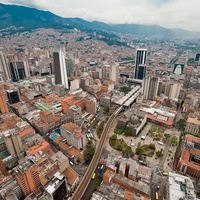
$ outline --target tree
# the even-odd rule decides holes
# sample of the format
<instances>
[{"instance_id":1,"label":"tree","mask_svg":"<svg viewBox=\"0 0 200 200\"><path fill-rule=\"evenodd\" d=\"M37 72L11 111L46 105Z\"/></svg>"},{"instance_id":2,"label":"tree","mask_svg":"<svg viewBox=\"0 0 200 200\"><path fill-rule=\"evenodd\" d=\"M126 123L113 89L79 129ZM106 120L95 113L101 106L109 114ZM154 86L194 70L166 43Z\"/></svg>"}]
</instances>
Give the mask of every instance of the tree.
<instances>
[{"instance_id":1,"label":"tree","mask_svg":"<svg viewBox=\"0 0 200 200\"><path fill-rule=\"evenodd\" d=\"M138 155L142 155L143 151L143 150L140 146L136 148L136 154Z\"/></svg>"},{"instance_id":2,"label":"tree","mask_svg":"<svg viewBox=\"0 0 200 200\"><path fill-rule=\"evenodd\" d=\"M151 149L155 149L155 144L149 144L149 148Z\"/></svg>"},{"instance_id":3,"label":"tree","mask_svg":"<svg viewBox=\"0 0 200 200\"><path fill-rule=\"evenodd\" d=\"M157 151L156 153L157 157L162 157L163 155L164 154L160 151Z\"/></svg>"},{"instance_id":4,"label":"tree","mask_svg":"<svg viewBox=\"0 0 200 200\"><path fill-rule=\"evenodd\" d=\"M176 123L177 127L181 130L184 131L186 124L186 119L180 118L182 119L179 119Z\"/></svg>"},{"instance_id":5,"label":"tree","mask_svg":"<svg viewBox=\"0 0 200 200\"><path fill-rule=\"evenodd\" d=\"M93 145L91 144L89 144L87 148L84 152L84 157L86 162L87 162L91 161L93 156L95 152L95 149Z\"/></svg>"},{"instance_id":6,"label":"tree","mask_svg":"<svg viewBox=\"0 0 200 200\"><path fill-rule=\"evenodd\" d=\"M130 127L127 126L124 132L124 135L127 136L132 136L132 132L130 128Z\"/></svg>"},{"instance_id":7,"label":"tree","mask_svg":"<svg viewBox=\"0 0 200 200\"><path fill-rule=\"evenodd\" d=\"M178 144L177 143L177 137L175 136L173 136L171 140L171 144L174 145Z\"/></svg>"}]
</instances>

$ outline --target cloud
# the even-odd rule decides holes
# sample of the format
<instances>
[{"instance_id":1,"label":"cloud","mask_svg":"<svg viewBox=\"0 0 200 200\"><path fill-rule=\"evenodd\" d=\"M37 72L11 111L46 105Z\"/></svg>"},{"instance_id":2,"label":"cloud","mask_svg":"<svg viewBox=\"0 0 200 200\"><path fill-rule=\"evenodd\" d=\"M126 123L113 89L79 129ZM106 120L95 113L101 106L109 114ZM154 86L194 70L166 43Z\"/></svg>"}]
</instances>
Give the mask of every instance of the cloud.
<instances>
[{"instance_id":1,"label":"cloud","mask_svg":"<svg viewBox=\"0 0 200 200\"><path fill-rule=\"evenodd\" d=\"M179 28L196 31L200 31L199 22L200 14L199 10L200 4L200 0L141 0L95 0L58 0L54 1L42 0L2 0L2 2L7 4L9 3L28 6L33 7L44 10L48 10L58 15L65 17L79 17L90 21L97 20L109 23L128 23L151 24L157 24L169 28Z\"/></svg>"}]
</instances>

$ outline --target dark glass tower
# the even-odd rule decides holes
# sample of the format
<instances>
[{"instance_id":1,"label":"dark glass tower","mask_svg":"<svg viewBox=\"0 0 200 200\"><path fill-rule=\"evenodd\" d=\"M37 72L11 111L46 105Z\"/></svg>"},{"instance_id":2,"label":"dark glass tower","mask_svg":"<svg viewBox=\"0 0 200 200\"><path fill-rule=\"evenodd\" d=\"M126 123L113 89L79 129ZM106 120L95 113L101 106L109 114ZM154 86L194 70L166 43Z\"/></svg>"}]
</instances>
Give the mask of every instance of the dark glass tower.
<instances>
[{"instance_id":1,"label":"dark glass tower","mask_svg":"<svg viewBox=\"0 0 200 200\"><path fill-rule=\"evenodd\" d=\"M135 71L135 73L134 78L136 79L140 79L142 80L146 74L146 65L145 67L147 54L147 49L138 49L136 53Z\"/></svg>"}]
</instances>

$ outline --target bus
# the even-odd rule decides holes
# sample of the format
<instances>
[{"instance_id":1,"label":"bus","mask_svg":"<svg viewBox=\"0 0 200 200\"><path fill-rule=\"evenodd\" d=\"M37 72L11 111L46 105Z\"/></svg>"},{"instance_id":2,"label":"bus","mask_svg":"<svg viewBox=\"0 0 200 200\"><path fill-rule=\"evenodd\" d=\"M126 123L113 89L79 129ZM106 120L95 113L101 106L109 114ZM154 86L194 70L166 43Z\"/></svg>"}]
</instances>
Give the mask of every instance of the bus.
<instances>
[{"instance_id":1,"label":"bus","mask_svg":"<svg viewBox=\"0 0 200 200\"><path fill-rule=\"evenodd\" d=\"M163 176L168 176L168 173L167 172L163 172Z\"/></svg>"},{"instance_id":2,"label":"bus","mask_svg":"<svg viewBox=\"0 0 200 200\"><path fill-rule=\"evenodd\" d=\"M97 173L93 173L92 178L93 180L95 178L96 174Z\"/></svg>"},{"instance_id":3,"label":"bus","mask_svg":"<svg viewBox=\"0 0 200 200\"><path fill-rule=\"evenodd\" d=\"M159 196L157 191L155 194L156 196L156 200L159 200Z\"/></svg>"},{"instance_id":4,"label":"bus","mask_svg":"<svg viewBox=\"0 0 200 200\"><path fill-rule=\"evenodd\" d=\"M159 146L160 145L163 145L163 142L158 141Z\"/></svg>"}]
</instances>

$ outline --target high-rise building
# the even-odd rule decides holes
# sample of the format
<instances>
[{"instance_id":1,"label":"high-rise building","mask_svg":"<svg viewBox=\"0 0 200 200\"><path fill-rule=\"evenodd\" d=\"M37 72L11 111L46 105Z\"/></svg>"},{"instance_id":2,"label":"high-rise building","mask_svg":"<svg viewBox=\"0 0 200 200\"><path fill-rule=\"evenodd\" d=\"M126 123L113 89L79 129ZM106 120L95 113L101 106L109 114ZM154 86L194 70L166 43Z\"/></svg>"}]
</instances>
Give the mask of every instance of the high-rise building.
<instances>
[{"instance_id":1,"label":"high-rise building","mask_svg":"<svg viewBox=\"0 0 200 200\"><path fill-rule=\"evenodd\" d=\"M73 63L72 59L66 59L66 64L67 72L67 76L70 77L73 70Z\"/></svg>"},{"instance_id":2,"label":"high-rise building","mask_svg":"<svg viewBox=\"0 0 200 200\"><path fill-rule=\"evenodd\" d=\"M114 84L118 84L119 78L119 65L120 64L116 63L111 66L110 80L114 82L116 83Z\"/></svg>"},{"instance_id":3,"label":"high-rise building","mask_svg":"<svg viewBox=\"0 0 200 200\"><path fill-rule=\"evenodd\" d=\"M67 69L65 59L65 53L64 49L60 49L59 51L54 51L53 54L54 65L53 68L53 72L55 75L55 84L63 84L66 89L68 89L69 88L68 83Z\"/></svg>"},{"instance_id":4,"label":"high-rise building","mask_svg":"<svg viewBox=\"0 0 200 200\"><path fill-rule=\"evenodd\" d=\"M2 133L3 138L5 142L7 149L13 157L17 156L19 158L23 157L24 149L22 143L21 136L20 138L20 133L14 129L10 129L12 130L7 130L3 132Z\"/></svg>"},{"instance_id":5,"label":"high-rise building","mask_svg":"<svg viewBox=\"0 0 200 200\"><path fill-rule=\"evenodd\" d=\"M134 78L137 79L143 79L146 74L146 68L145 64L146 65L147 49L137 49L136 56L135 69L135 73Z\"/></svg>"},{"instance_id":6,"label":"high-rise building","mask_svg":"<svg viewBox=\"0 0 200 200\"><path fill-rule=\"evenodd\" d=\"M19 93L17 89L12 89L14 90L7 90L7 95L9 103L12 104L18 103L20 100L20 98Z\"/></svg>"},{"instance_id":7,"label":"high-rise building","mask_svg":"<svg viewBox=\"0 0 200 200\"><path fill-rule=\"evenodd\" d=\"M154 100L157 95L159 83L159 77L152 76L148 75L150 76L146 76L143 81L142 91L143 93L144 99L149 99Z\"/></svg>"},{"instance_id":8,"label":"high-rise building","mask_svg":"<svg viewBox=\"0 0 200 200\"><path fill-rule=\"evenodd\" d=\"M8 65L8 60L3 52L0 51L0 73L1 73L0 77L0 81L2 80L6 81L10 81L11 80L11 76Z\"/></svg>"},{"instance_id":9,"label":"high-rise building","mask_svg":"<svg viewBox=\"0 0 200 200\"><path fill-rule=\"evenodd\" d=\"M146 74L146 65L143 65L141 63L138 67L138 75L137 79L143 80L145 78Z\"/></svg>"},{"instance_id":10,"label":"high-rise building","mask_svg":"<svg viewBox=\"0 0 200 200\"><path fill-rule=\"evenodd\" d=\"M13 81L15 82L16 81L22 80L28 77L30 77L30 72L29 67L27 62L23 60L19 61L13 62L10 62L10 68L12 80Z\"/></svg>"},{"instance_id":11,"label":"high-rise building","mask_svg":"<svg viewBox=\"0 0 200 200\"><path fill-rule=\"evenodd\" d=\"M41 184L40 178L39 176L39 172L37 167L35 163L30 159L26 157L21 161L21 162L17 168L15 170L15 176L17 181L21 188L23 192L25 197L26 197L31 193L38 189Z\"/></svg>"},{"instance_id":12,"label":"high-rise building","mask_svg":"<svg viewBox=\"0 0 200 200\"><path fill-rule=\"evenodd\" d=\"M81 107L77 105L74 105L70 107L68 112L67 115L67 122L71 122L79 126L81 125L82 119L82 114Z\"/></svg>"},{"instance_id":13,"label":"high-rise building","mask_svg":"<svg viewBox=\"0 0 200 200\"><path fill-rule=\"evenodd\" d=\"M1 87L0 90L0 113L8 113L9 112L8 107L6 103L5 93L3 91Z\"/></svg>"}]
</instances>

